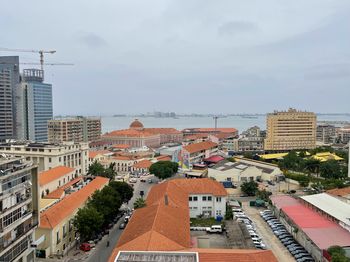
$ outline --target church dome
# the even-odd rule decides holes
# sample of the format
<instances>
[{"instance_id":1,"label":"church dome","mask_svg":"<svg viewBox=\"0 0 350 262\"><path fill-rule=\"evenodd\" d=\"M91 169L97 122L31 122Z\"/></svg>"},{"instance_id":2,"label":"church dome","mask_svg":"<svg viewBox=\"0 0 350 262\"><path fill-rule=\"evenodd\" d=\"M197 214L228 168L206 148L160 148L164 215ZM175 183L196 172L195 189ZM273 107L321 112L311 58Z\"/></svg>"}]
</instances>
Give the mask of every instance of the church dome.
<instances>
[{"instance_id":1,"label":"church dome","mask_svg":"<svg viewBox=\"0 0 350 262\"><path fill-rule=\"evenodd\" d=\"M130 126L130 129L143 129L144 127L142 123L137 119L136 119L130 124L129 128Z\"/></svg>"}]
</instances>

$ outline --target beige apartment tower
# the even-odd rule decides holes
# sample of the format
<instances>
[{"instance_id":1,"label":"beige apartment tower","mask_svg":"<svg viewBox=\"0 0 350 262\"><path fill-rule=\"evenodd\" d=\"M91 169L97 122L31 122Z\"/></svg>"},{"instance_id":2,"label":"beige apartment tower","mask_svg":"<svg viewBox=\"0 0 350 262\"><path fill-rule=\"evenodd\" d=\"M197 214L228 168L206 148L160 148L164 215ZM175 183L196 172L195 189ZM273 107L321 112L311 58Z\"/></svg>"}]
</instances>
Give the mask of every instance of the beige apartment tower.
<instances>
[{"instance_id":1,"label":"beige apartment tower","mask_svg":"<svg viewBox=\"0 0 350 262\"><path fill-rule=\"evenodd\" d=\"M316 147L316 114L311 112L298 111L290 108L288 111L276 111L267 115L267 133L265 141L264 148L267 151L285 151L303 149L312 149Z\"/></svg>"},{"instance_id":2,"label":"beige apartment tower","mask_svg":"<svg viewBox=\"0 0 350 262\"><path fill-rule=\"evenodd\" d=\"M74 118L57 119L49 121L48 126L48 137L49 143L59 143L68 141L81 142L89 142L94 141L100 139L101 135L101 120L98 118L76 117Z\"/></svg>"}]
</instances>

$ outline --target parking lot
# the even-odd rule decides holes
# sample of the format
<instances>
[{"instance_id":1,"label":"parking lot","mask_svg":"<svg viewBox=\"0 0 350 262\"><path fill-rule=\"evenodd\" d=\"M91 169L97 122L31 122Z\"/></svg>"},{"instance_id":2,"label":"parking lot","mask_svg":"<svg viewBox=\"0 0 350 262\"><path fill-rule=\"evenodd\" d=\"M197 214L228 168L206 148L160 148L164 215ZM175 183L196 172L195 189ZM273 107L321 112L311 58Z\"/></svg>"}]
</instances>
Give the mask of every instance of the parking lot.
<instances>
[{"instance_id":1,"label":"parking lot","mask_svg":"<svg viewBox=\"0 0 350 262\"><path fill-rule=\"evenodd\" d=\"M269 250L270 248L278 260L278 261L282 261L291 262L296 260L294 259L286 248L273 233L266 222L262 219L259 213L262 209L258 209L254 207L250 207L248 203L243 203L243 208L247 214L255 223L258 232L262 235L266 245Z\"/></svg>"},{"instance_id":2,"label":"parking lot","mask_svg":"<svg viewBox=\"0 0 350 262\"><path fill-rule=\"evenodd\" d=\"M231 248L228 246L227 239L225 233L219 234L210 234L205 231L191 231L191 237L196 237L198 241L198 247L201 248Z\"/></svg>"}]
</instances>

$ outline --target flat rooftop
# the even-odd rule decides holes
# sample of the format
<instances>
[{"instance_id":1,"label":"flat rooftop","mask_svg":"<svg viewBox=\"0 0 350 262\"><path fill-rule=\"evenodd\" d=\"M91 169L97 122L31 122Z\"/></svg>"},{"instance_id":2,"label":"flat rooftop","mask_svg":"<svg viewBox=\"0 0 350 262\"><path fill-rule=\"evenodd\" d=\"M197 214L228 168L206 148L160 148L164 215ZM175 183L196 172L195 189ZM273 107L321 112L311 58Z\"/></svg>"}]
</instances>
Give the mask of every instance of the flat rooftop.
<instances>
[{"instance_id":1,"label":"flat rooftop","mask_svg":"<svg viewBox=\"0 0 350 262\"><path fill-rule=\"evenodd\" d=\"M266 173L271 173L276 169L271 168L263 167L259 165L256 165L252 163L242 162L236 161L238 162L231 162L227 160L224 160L213 166L210 168L221 171L225 171L233 169L241 170L242 171L250 167L255 167L261 170Z\"/></svg>"},{"instance_id":2,"label":"flat rooftop","mask_svg":"<svg viewBox=\"0 0 350 262\"><path fill-rule=\"evenodd\" d=\"M345 229L338 224L328 219L324 216L320 214L316 211L302 204L302 202L290 196L285 195L277 196L270 196L272 202L277 208L282 210L311 240L320 250L327 249L331 246L338 245L342 247L350 247L350 233Z\"/></svg>"},{"instance_id":3,"label":"flat rooftop","mask_svg":"<svg viewBox=\"0 0 350 262\"><path fill-rule=\"evenodd\" d=\"M319 209L333 217L342 222L346 225L350 226L350 205L343 201L326 193L322 193L320 194L310 195L301 197L303 200Z\"/></svg>"}]
</instances>

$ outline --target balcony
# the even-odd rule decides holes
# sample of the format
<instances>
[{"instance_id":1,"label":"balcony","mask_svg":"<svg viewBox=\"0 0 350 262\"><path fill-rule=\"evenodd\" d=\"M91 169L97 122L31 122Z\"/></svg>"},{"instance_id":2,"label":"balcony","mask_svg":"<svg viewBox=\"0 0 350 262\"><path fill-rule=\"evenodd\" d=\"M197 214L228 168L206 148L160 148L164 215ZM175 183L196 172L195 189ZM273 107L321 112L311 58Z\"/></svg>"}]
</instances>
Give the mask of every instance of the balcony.
<instances>
[{"instance_id":1,"label":"balcony","mask_svg":"<svg viewBox=\"0 0 350 262\"><path fill-rule=\"evenodd\" d=\"M34 222L30 220L30 223L26 224L28 225L23 225L27 222L26 221L21 224L21 225L17 227L17 234L16 234L14 239L6 241L6 243L3 239L3 238L4 237L0 238L0 253L1 253L5 250L10 248L11 246L15 245L19 242L26 236L30 235L34 229L38 226L38 223L32 223Z\"/></svg>"}]
</instances>

